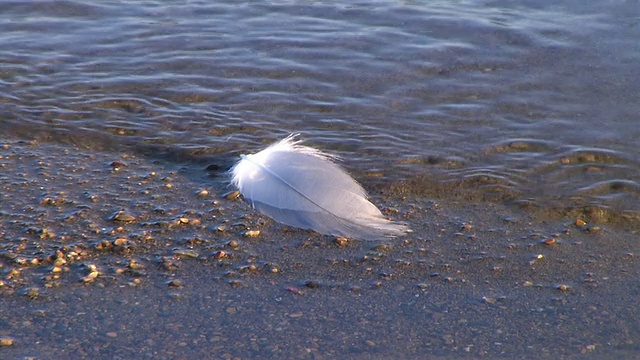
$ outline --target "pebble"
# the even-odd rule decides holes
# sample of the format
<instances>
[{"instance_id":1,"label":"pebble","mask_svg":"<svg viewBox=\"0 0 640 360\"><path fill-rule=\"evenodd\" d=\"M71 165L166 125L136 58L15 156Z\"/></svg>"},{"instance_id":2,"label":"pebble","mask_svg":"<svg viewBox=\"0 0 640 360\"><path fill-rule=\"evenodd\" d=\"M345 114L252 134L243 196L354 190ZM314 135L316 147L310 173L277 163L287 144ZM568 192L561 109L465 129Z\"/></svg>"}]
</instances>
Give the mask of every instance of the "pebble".
<instances>
[{"instance_id":1,"label":"pebble","mask_svg":"<svg viewBox=\"0 0 640 360\"><path fill-rule=\"evenodd\" d=\"M371 249L374 251L381 252L386 252L390 251L391 247L389 245L385 244L380 244L375 246Z\"/></svg>"},{"instance_id":2,"label":"pebble","mask_svg":"<svg viewBox=\"0 0 640 360\"><path fill-rule=\"evenodd\" d=\"M119 161L114 161L109 165L116 170L117 170L122 167L127 167L127 164Z\"/></svg>"},{"instance_id":3,"label":"pebble","mask_svg":"<svg viewBox=\"0 0 640 360\"><path fill-rule=\"evenodd\" d=\"M180 280L176 279L174 279L167 282L167 285L171 287L182 287L184 286L184 282Z\"/></svg>"},{"instance_id":4,"label":"pebble","mask_svg":"<svg viewBox=\"0 0 640 360\"><path fill-rule=\"evenodd\" d=\"M239 268L239 272L242 273L253 273L257 271L257 267L255 264L251 264L249 265L243 266Z\"/></svg>"},{"instance_id":5,"label":"pebble","mask_svg":"<svg viewBox=\"0 0 640 360\"><path fill-rule=\"evenodd\" d=\"M82 282L87 283L92 282L98 277L100 273L97 271L91 271L88 275L82 278Z\"/></svg>"},{"instance_id":6,"label":"pebble","mask_svg":"<svg viewBox=\"0 0 640 360\"><path fill-rule=\"evenodd\" d=\"M240 196L240 192L236 190L237 191L232 191L222 196L227 200L233 200L239 197Z\"/></svg>"},{"instance_id":7,"label":"pebble","mask_svg":"<svg viewBox=\"0 0 640 360\"><path fill-rule=\"evenodd\" d=\"M177 270L179 267L178 263L172 259L167 257L163 257L161 260L161 265L163 269L171 271Z\"/></svg>"},{"instance_id":8,"label":"pebble","mask_svg":"<svg viewBox=\"0 0 640 360\"><path fill-rule=\"evenodd\" d=\"M175 255L177 255L192 258L198 258L200 254L195 251L188 249L174 249L172 253Z\"/></svg>"},{"instance_id":9,"label":"pebble","mask_svg":"<svg viewBox=\"0 0 640 360\"><path fill-rule=\"evenodd\" d=\"M474 229L473 225L466 223L465 223L461 225L460 230L461 231L465 232L469 232L473 230Z\"/></svg>"},{"instance_id":10,"label":"pebble","mask_svg":"<svg viewBox=\"0 0 640 360\"><path fill-rule=\"evenodd\" d=\"M530 265L534 265L537 261L544 259L544 255L540 254L535 254L532 259L529 263Z\"/></svg>"},{"instance_id":11,"label":"pebble","mask_svg":"<svg viewBox=\"0 0 640 360\"><path fill-rule=\"evenodd\" d=\"M348 244L349 240L347 238L343 237L336 237L335 240L335 244L339 246L344 246Z\"/></svg>"},{"instance_id":12,"label":"pebble","mask_svg":"<svg viewBox=\"0 0 640 360\"><path fill-rule=\"evenodd\" d=\"M127 267L132 270L140 270L145 268L142 264L138 263L135 259L131 259Z\"/></svg>"},{"instance_id":13,"label":"pebble","mask_svg":"<svg viewBox=\"0 0 640 360\"><path fill-rule=\"evenodd\" d=\"M272 263L269 263L265 264L265 270L266 268L268 272L273 273L279 273L280 271L278 265Z\"/></svg>"},{"instance_id":14,"label":"pebble","mask_svg":"<svg viewBox=\"0 0 640 360\"><path fill-rule=\"evenodd\" d=\"M602 231L602 228L598 226L592 226L587 229L587 231L590 233L598 233Z\"/></svg>"},{"instance_id":15,"label":"pebble","mask_svg":"<svg viewBox=\"0 0 640 360\"><path fill-rule=\"evenodd\" d=\"M113 215L109 218L113 221L124 222L132 222L136 221L136 218L132 215L127 213L123 210L119 211Z\"/></svg>"},{"instance_id":16,"label":"pebble","mask_svg":"<svg viewBox=\"0 0 640 360\"><path fill-rule=\"evenodd\" d=\"M121 246L126 245L128 241L127 240L126 238L118 238L114 240L113 245L116 246Z\"/></svg>"},{"instance_id":17,"label":"pebble","mask_svg":"<svg viewBox=\"0 0 640 360\"><path fill-rule=\"evenodd\" d=\"M30 287L32 288L28 288L24 293L24 297L25 296L31 299L35 299L39 297L40 295L40 291L39 289L35 287Z\"/></svg>"},{"instance_id":18,"label":"pebble","mask_svg":"<svg viewBox=\"0 0 640 360\"><path fill-rule=\"evenodd\" d=\"M487 297L483 296L482 299L483 302L486 303L490 304L494 304L498 301L496 299L491 297Z\"/></svg>"},{"instance_id":19,"label":"pebble","mask_svg":"<svg viewBox=\"0 0 640 360\"><path fill-rule=\"evenodd\" d=\"M231 279L233 280L229 280L228 282L232 287L236 288L241 287L245 287L247 286L246 283L240 280L236 279Z\"/></svg>"},{"instance_id":20,"label":"pebble","mask_svg":"<svg viewBox=\"0 0 640 360\"><path fill-rule=\"evenodd\" d=\"M243 235L246 237L256 237L260 235L260 230L246 230Z\"/></svg>"},{"instance_id":21,"label":"pebble","mask_svg":"<svg viewBox=\"0 0 640 360\"><path fill-rule=\"evenodd\" d=\"M292 286L284 288L286 291L291 292L297 295L304 295L305 293L305 292L295 287L290 287Z\"/></svg>"},{"instance_id":22,"label":"pebble","mask_svg":"<svg viewBox=\"0 0 640 360\"><path fill-rule=\"evenodd\" d=\"M6 337L0 337L0 346L11 346L14 344L14 340L12 338Z\"/></svg>"}]
</instances>

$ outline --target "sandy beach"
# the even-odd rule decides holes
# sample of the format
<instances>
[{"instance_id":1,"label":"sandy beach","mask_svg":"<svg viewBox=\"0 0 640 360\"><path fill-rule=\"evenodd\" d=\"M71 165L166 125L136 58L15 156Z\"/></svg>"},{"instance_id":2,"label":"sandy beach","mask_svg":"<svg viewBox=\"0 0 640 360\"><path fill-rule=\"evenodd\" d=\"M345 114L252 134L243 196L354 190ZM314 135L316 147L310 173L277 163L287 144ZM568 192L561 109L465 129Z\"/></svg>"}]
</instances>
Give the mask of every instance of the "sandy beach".
<instances>
[{"instance_id":1,"label":"sandy beach","mask_svg":"<svg viewBox=\"0 0 640 360\"><path fill-rule=\"evenodd\" d=\"M402 197L385 187L369 188L373 200L391 218L409 224L413 232L401 238L378 242L345 241L283 226L257 214L239 198L230 197L225 171L197 162L174 162L150 158L128 151L118 154L88 150L72 145L5 139L0 148L0 240L0 357L8 359L99 358L220 358L224 359L275 358L575 358L584 356L628 358L639 351L640 321L637 304L640 242L636 231L621 224L592 223L590 219L550 216L491 201L466 201L460 197L421 198L407 194Z\"/></svg>"}]
</instances>

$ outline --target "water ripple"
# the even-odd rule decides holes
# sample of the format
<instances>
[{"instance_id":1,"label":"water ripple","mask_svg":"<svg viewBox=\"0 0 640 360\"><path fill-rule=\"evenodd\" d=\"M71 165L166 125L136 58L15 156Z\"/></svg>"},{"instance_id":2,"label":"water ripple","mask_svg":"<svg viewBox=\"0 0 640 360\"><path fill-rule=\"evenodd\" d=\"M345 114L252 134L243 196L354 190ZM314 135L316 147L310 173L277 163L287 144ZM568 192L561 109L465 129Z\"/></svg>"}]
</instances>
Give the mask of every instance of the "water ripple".
<instances>
[{"instance_id":1,"label":"water ripple","mask_svg":"<svg viewBox=\"0 0 640 360\"><path fill-rule=\"evenodd\" d=\"M8 1L0 14L0 133L6 136L31 137L103 147L115 144L162 145L222 153L229 157L260 148L290 132L301 132L312 144L343 155L350 172L375 175L376 180L415 185L414 194L476 193L471 197L501 199L542 206L552 203L565 207L598 206L622 213L638 211L637 181L639 172L637 109L638 77L630 76L640 55L638 27L623 1L603 7L598 4L512 4L508 2L431 2L427 4L404 4L393 1L370 1L341 6L320 3L300 4L292 2L264 3L151 1L132 3L61 1ZM423 187L432 186L436 192L429 193Z\"/></svg>"}]
</instances>

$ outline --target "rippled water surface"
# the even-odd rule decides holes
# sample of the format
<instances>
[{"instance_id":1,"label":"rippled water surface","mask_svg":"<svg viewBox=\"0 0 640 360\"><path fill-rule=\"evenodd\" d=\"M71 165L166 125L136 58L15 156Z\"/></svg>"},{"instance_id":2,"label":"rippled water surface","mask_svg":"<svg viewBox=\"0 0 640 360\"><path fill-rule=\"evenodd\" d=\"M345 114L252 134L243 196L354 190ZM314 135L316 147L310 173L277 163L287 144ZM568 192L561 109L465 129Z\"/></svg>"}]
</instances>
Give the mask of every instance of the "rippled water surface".
<instances>
[{"instance_id":1,"label":"rippled water surface","mask_svg":"<svg viewBox=\"0 0 640 360\"><path fill-rule=\"evenodd\" d=\"M367 185L367 174L396 187L401 192L445 197L460 191L469 196L512 201L532 208L549 207L564 213L577 209L610 218L636 219L640 209L639 99L640 20L636 1L583 2L439 1L420 2L364 1L343 5L327 2L254 2L164 1L124 2L96 1L8 1L0 14L0 131L3 136L75 143L110 150L125 146L161 145L169 149L217 156L230 163L239 153L251 152L291 132L301 132L309 143L345 157L347 167Z\"/></svg>"}]
</instances>

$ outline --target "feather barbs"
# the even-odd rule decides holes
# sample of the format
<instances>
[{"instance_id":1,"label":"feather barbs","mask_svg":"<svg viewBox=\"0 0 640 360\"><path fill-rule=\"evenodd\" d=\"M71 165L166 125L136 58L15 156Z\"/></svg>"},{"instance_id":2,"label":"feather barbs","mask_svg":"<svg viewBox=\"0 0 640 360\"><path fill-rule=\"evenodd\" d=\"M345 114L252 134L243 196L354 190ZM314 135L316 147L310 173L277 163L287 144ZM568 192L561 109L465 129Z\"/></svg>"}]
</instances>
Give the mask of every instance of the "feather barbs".
<instances>
[{"instance_id":1,"label":"feather barbs","mask_svg":"<svg viewBox=\"0 0 640 360\"><path fill-rule=\"evenodd\" d=\"M299 145L301 141L296 139L297 134L293 134L255 154L243 155L241 159L231 170L232 177L231 181L254 208L277 221L292 226L305 229L311 229L322 234L358 239L374 239L397 236L407 231L407 226L387 220L375 205L370 202L364 189L349 175L335 163L337 157L307 146Z\"/></svg>"}]
</instances>

